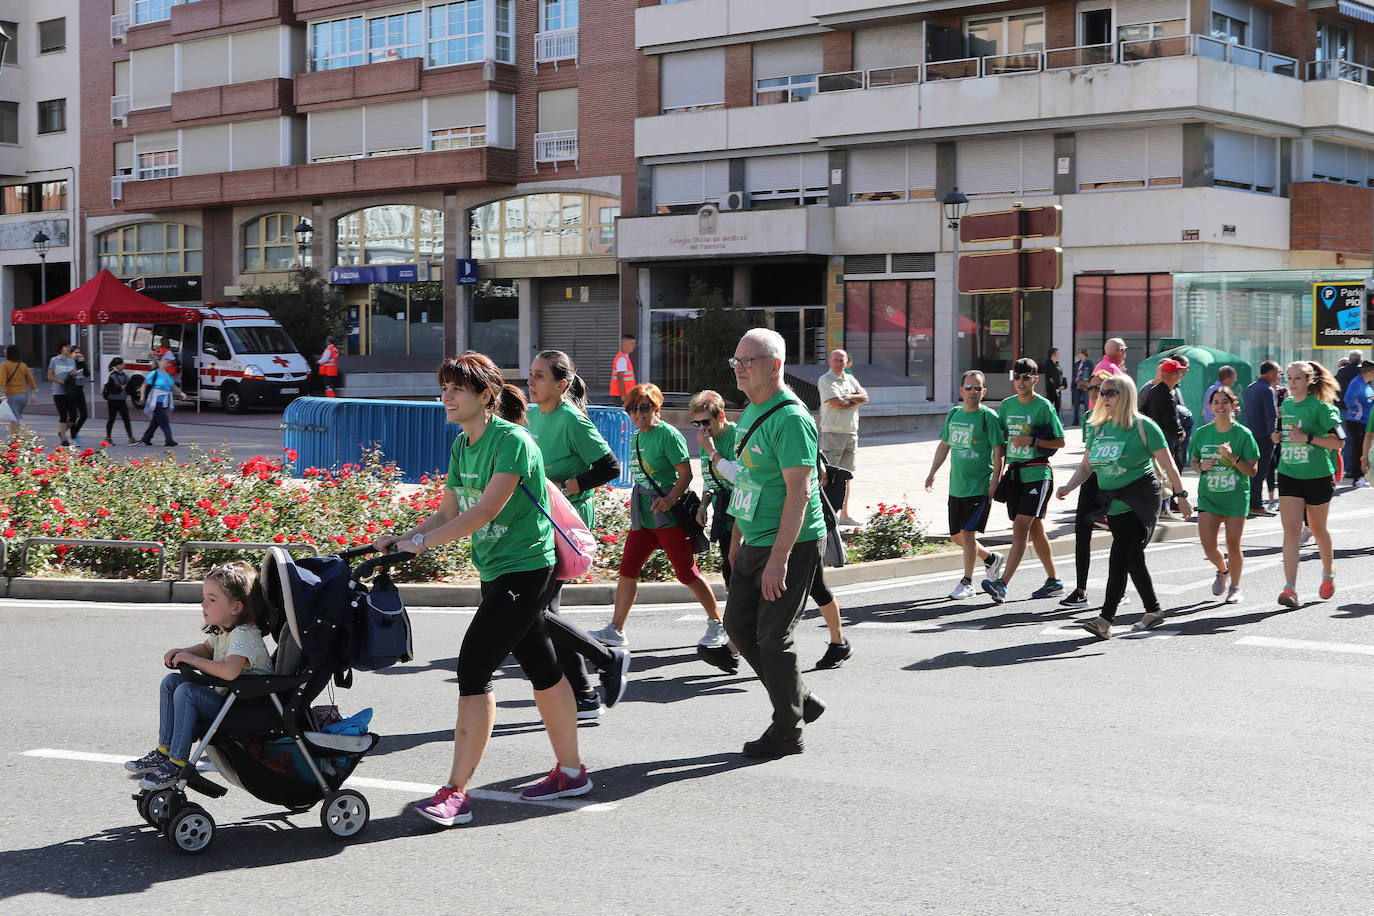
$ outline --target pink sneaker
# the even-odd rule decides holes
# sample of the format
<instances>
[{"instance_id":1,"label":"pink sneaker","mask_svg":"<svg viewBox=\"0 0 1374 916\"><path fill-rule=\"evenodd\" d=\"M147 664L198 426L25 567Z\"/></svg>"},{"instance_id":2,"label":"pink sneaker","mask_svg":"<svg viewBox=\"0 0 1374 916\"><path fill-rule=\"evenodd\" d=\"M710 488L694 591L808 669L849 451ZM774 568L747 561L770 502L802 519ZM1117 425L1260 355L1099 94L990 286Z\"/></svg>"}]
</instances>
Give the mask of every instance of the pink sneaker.
<instances>
[{"instance_id":1,"label":"pink sneaker","mask_svg":"<svg viewBox=\"0 0 1374 916\"><path fill-rule=\"evenodd\" d=\"M529 800L544 800L584 795L592 790L592 782L587 774L585 766L581 767L579 773L573 777L566 776L559 765L555 765L546 777L538 783L524 788L521 792L522 798Z\"/></svg>"},{"instance_id":2,"label":"pink sneaker","mask_svg":"<svg viewBox=\"0 0 1374 916\"><path fill-rule=\"evenodd\" d=\"M452 826L470 823L472 819L469 801L466 795L452 786L445 785L429 800L415 804L412 809L420 816L442 826Z\"/></svg>"}]
</instances>

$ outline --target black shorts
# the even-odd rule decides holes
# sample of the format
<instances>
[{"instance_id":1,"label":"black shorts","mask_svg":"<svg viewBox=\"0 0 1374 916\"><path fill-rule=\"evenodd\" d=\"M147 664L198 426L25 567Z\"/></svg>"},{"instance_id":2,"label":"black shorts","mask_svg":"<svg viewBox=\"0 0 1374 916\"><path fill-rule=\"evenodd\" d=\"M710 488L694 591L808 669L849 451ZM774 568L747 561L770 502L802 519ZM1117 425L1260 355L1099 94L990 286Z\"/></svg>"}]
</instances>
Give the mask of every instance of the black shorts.
<instances>
[{"instance_id":1,"label":"black shorts","mask_svg":"<svg viewBox=\"0 0 1374 916\"><path fill-rule=\"evenodd\" d=\"M973 530L977 532L984 532L990 515L991 501L985 496L961 497L949 496L948 501L948 519L951 536L965 530ZM970 527L970 522L976 519L976 523Z\"/></svg>"},{"instance_id":2,"label":"black shorts","mask_svg":"<svg viewBox=\"0 0 1374 916\"><path fill-rule=\"evenodd\" d=\"M1324 505L1330 502L1334 493L1334 480L1332 476L1308 479L1296 478L1280 473L1278 477L1278 489L1280 497L1295 497L1303 499L1308 505Z\"/></svg>"},{"instance_id":3,"label":"black shorts","mask_svg":"<svg viewBox=\"0 0 1374 916\"><path fill-rule=\"evenodd\" d=\"M1009 518L1014 521L1016 517L1023 515L1042 520L1046 513L1050 496L1053 490L1053 476L1048 479L1042 480L1015 482L1011 488L1011 492L1007 504Z\"/></svg>"}]
</instances>

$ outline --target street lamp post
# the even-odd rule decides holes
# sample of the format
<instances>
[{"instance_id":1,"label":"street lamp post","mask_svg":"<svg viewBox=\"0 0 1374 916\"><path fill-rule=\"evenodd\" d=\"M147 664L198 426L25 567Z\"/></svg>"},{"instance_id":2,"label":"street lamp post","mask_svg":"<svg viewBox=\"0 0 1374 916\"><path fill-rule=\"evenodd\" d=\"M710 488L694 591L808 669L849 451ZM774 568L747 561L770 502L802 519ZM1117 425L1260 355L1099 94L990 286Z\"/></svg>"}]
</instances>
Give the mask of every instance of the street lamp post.
<instances>
[{"instance_id":1,"label":"street lamp post","mask_svg":"<svg viewBox=\"0 0 1374 916\"><path fill-rule=\"evenodd\" d=\"M960 223L969 205L969 199L955 186L943 200L942 205L948 228L953 232L952 294L953 316L955 332L954 341L958 339L957 330L959 326L959 286L958 282L959 262L959 229Z\"/></svg>"},{"instance_id":2,"label":"street lamp post","mask_svg":"<svg viewBox=\"0 0 1374 916\"><path fill-rule=\"evenodd\" d=\"M313 235L313 227L303 216L294 230L297 238L298 258L298 267L303 271L306 265L306 255L310 248Z\"/></svg>"},{"instance_id":3,"label":"street lamp post","mask_svg":"<svg viewBox=\"0 0 1374 916\"><path fill-rule=\"evenodd\" d=\"M46 257L51 239L41 230L33 237L32 244L40 259L40 299L44 304L47 300L46 265Z\"/></svg>"}]
</instances>

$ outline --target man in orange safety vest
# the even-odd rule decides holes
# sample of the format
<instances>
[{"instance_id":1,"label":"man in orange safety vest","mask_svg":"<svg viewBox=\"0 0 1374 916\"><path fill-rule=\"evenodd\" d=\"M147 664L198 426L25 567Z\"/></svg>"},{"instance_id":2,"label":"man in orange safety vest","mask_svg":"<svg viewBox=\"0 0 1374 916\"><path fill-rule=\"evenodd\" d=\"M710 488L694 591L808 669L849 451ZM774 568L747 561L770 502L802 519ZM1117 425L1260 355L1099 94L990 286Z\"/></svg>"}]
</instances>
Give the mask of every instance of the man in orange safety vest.
<instances>
[{"instance_id":1,"label":"man in orange safety vest","mask_svg":"<svg viewBox=\"0 0 1374 916\"><path fill-rule=\"evenodd\" d=\"M318 361L319 374L325 389L325 397L331 398L336 397L335 387L339 374L338 370L339 352L333 336L327 336L326 345Z\"/></svg>"}]
</instances>

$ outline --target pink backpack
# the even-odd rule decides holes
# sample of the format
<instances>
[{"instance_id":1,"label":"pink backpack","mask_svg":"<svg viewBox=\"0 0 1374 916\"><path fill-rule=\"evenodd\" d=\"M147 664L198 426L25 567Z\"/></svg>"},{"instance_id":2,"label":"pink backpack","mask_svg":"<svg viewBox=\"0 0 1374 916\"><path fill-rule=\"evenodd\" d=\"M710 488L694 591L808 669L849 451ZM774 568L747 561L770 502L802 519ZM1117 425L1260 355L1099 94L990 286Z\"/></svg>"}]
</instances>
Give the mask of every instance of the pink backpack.
<instances>
[{"instance_id":1,"label":"pink backpack","mask_svg":"<svg viewBox=\"0 0 1374 916\"><path fill-rule=\"evenodd\" d=\"M576 581L586 576L595 553L596 545L595 538L585 524L575 508L561 490L550 481L546 481L546 488L552 513L546 512L522 482L520 487L545 517L549 519L555 530L555 548L556 554L555 577L561 581Z\"/></svg>"}]
</instances>

